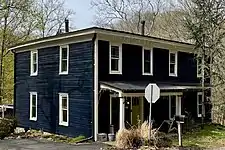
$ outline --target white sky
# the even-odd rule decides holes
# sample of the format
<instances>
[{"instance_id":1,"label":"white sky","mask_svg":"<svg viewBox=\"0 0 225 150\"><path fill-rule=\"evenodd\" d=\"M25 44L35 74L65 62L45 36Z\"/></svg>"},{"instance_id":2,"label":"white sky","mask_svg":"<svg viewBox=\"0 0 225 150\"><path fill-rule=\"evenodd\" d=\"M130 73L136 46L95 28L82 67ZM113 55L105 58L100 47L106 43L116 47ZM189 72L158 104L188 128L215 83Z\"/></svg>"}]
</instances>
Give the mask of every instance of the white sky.
<instances>
[{"instance_id":1,"label":"white sky","mask_svg":"<svg viewBox=\"0 0 225 150\"><path fill-rule=\"evenodd\" d=\"M74 26L78 29L83 28L94 26L92 22L93 22L93 17L95 12L93 8L91 8L91 0L65 0L66 7L75 11L75 16L70 20Z\"/></svg>"}]
</instances>

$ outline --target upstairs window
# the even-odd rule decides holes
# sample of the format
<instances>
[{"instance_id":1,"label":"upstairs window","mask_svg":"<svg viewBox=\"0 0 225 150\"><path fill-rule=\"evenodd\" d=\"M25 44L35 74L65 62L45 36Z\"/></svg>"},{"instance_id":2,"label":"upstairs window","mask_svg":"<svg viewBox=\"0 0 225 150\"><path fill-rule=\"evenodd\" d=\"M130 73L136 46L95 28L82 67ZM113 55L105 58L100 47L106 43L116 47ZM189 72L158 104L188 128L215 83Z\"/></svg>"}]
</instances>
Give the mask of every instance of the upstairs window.
<instances>
[{"instance_id":1,"label":"upstairs window","mask_svg":"<svg viewBox=\"0 0 225 150\"><path fill-rule=\"evenodd\" d=\"M69 114L68 110L69 112L68 106L69 98L67 93L59 93L59 125L68 126L69 118Z\"/></svg>"},{"instance_id":2,"label":"upstairs window","mask_svg":"<svg viewBox=\"0 0 225 150\"><path fill-rule=\"evenodd\" d=\"M69 47L68 45L66 46L61 46L60 49L60 61L59 65L60 63L59 68L59 74L68 74L69 60Z\"/></svg>"},{"instance_id":3,"label":"upstairs window","mask_svg":"<svg viewBox=\"0 0 225 150\"><path fill-rule=\"evenodd\" d=\"M197 77L201 77L202 75L202 59L201 58L197 58Z\"/></svg>"},{"instance_id":4,"label":"upstairs window","mask_svg":"<svg viewBox=\"0 0 225 150\"><path fill-rule=\"evenodd\" d=\"M169 52L169 76L177 76L177 52Z\"/></svg>"},{"instance_id":5,"label":"upstairs window","mask_svg":"<svg viewBox=\"0 0 225 150\"><path fill-rule=\"evenodd\" d=\"M197 95L197 115L198 117L202 117L204 105L203 106L202 96L202 92L198 92Z\"/></svg>"},{"instance_id":6,"label":"upstairs window","mask_svg":"<svg viewBox=\"0 0 225 150\"><path fill-rule=\"evenodd\" d=\"M152 75L153 73L153 56L152 52L153 53L152 49L144 49L143 47L142 52L142 71L143 75Z\"/></svg>"},{"instance_id":7,"label":"upstairs window","mask_svg":"<svg viewBox=\"0 0 225 150\"><path fill-rule=\"evenodd\" d=\"M110 48L110 61L109 65L111 66L109 66L110 70L110 74L122 74L122 46L115 45L111 45Z\"/></svg>"},{"instance_id":8,"label":"upstairs window","mask_svg":"<svg viewBox=\"0 0 225 150\"><path fill-rule=\"evenodd\" d=\"M30 62L31 66L30 69L31 67L30 74L32 76L36 76L38 73L38 53L36 49L35 51L31 51L30 59L31 57L30 61L31 59L31 64Z\"/></svg>"},{"instance_id":9,"label":"upstairs window","mask_svg":"<svg viewBox=\"0 0 225 150\"><path fill-rule=\"evenodd\" d=\"M30 120L36 121L37 119L37 92L30 92Z\"/></svg>"}]
</instances>

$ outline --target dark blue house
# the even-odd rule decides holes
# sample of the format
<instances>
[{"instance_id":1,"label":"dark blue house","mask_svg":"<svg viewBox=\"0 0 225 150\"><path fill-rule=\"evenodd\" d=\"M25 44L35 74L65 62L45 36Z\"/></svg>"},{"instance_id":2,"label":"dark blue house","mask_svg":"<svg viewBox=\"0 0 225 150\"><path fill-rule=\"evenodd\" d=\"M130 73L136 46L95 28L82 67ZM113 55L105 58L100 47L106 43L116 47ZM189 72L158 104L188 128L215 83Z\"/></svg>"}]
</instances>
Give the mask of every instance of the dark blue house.
<instances>
[{"instance_id":1,"label":"dark blue house","mask_svg":"<svg viewBox=\"0 0 225 150\"><path fill-rule=\"evenodd\" d=\"M152 107L152 114L155 124L159 124L164 120L168 120L173 119L175 115L180 115L189 112L196 121L203 115L210 118L211 110L202 101L202 96L199 77L201 76L201 67L195 60L193 50L193 45L185 43L158 38L101 28L94 27L31 41L17 45L11 48L15 55L15 85L14 102L15 114L19 122L19 126L27 128L40 129L50 132L71 136L76 136L83 135L87 137L93 137L96 141L98 133L108 133L110 124L114 125L116 130L126 127L127 124L137 124L138 120L144 121L148 119L149 106L144 97L144 91L146 86L150 83L156 83L160 89L160 98ZM207 101L207 94L205 98Z\"/></svg>"}]
</instances>

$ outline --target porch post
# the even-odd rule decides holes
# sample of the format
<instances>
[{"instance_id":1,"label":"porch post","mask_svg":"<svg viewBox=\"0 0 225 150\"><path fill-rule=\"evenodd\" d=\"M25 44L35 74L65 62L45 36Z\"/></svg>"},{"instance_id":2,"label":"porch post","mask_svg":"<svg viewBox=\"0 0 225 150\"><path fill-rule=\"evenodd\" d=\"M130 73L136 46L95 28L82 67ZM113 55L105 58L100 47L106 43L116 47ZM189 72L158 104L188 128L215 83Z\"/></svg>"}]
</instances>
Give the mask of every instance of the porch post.
<instances>
[{"instance_id":1,"label":"porch post","mask_svg":"<svg viewBox=\"0 0 225 150\"><path fill-rule=\"evenodd\" d=\"M112 123L112 96L110 94L110 126Z\"/></svg>"},{"instance_id":2,"label":"porch post","mask_svg":"<svg viewBox=\"0 0 225 150\"><path fill-rule=\"evenodd\" d=\"M119 117L120 115L119 119L119 123L120 123L119 129L123 129L125 127L124 123L125 119L125 106L124 102L125 102L123 97L122 99L122 92L119 92L120 106L120 110L119 115L120 113Z\"/></svg>"}]
</instances>

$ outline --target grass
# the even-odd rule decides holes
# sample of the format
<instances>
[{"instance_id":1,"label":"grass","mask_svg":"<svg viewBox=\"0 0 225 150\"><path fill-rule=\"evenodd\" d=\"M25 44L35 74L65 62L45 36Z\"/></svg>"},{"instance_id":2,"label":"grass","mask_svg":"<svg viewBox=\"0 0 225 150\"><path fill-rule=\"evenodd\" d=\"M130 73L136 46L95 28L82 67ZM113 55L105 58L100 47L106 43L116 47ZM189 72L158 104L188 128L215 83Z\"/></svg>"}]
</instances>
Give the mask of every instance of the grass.
<instances>
[{"instance_id":1,"label":"grass","mask_svg":"<svg viewBox=\"0 0 225 150\"><path fill-rule=\"evenodd\" d=\"M80 136L72 138L70 137L56 135L52 134L53 135L43 136L45 138L52 138L53 141L58 142L62 142L72 144L78 143L84 140L85 138L85 136L80 135Z\"/></svg>"},{"instance_id":2,"label":"grass","mask_svg":"<svg viewBox=\"0 0 225 150\"><path fill-rule=\"evenodd\" d=\"M190 132L183 134L183 145L184 147L188 147L201 148L199 149L206 148L223 147L225 146L225 126L223 126L215 124L206 124L203 129L199 129L195 131ZM176 147L178 144L178 139L174 139L173 142Z\"/></svg>"}]
</instances>

